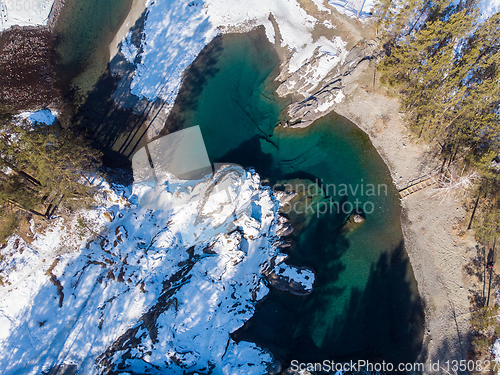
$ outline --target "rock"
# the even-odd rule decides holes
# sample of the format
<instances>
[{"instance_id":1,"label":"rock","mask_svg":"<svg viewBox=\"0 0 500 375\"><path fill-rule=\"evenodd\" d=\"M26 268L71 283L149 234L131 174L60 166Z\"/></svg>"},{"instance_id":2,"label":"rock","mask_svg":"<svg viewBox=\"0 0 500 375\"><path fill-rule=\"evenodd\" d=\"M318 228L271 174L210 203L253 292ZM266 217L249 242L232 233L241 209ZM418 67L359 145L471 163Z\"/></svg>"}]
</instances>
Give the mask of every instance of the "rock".
<instances>
[{"instance_id":1,"label":"rock","mask_svg":"<svg viewBox=\"0 0 500 375\"><path fill-rule=\"evenodd\" d=\"M292 367L294 366L291 366L283 371L283 375L317 375L316 372L312 372L307 370L297 370Z\"/></svg>"},{"instance_id":2,"label":"rock","mask_svg":"<svg viewBox=\"0 0 500 375\"><path fill-rule=\"evenodd\" d=\"M276 289L292 293L292 294L301 296L311 294L313 290L314 277L314 273L311 269L304 267L297 267L284 264L278 266L271 272L267 274L267 279L270 285Z\"/></svg>"},{"instance_id":3,"label":"rock","mask_svg":"<svg viewBox=\"0 0 500 375\"><path fill-rule=\"evenodd\" d=\"M282 226L282 227L278 229L276 233L279 237L283 237L288 235L292 233L293 231L293 227L288 223L287 223Z\"/></svg>"},{"instance_id":4,"label":"rock","mask_svg":"<svg viewBox=\"0 0 500 375\"><path fill-rule=\"evenodd\" d=\"M104 212L103 215L109 222L112 222L114 220L115 216L113 211L110 211L108 210Z\"/></svg>"},{"instance_id":5,"label":"rock","mask_svg":"<svg viewBox=\"0 0 500 375\"><path fill-rule=\"evenodd\" d=\"M284 205L291 201L297 194L296 192L292 191L286 191L274 190L273 192L274 196L278 199L282 206L283 205Z\"/></svg>"},{"instance_id":6,"label":"rock","mask_svg":"<svg viewBox=\"0 0 500 375\"><path fill-rule=\"evenodd\" d=\"M357 229L365 223L366 219L364 213L360 212L354 210L348 217L342 229L344 233L349 233Z\"/></svg>"},{"instance_id":7,"label":"rock","mask_svg":"<svg viewBox=\"0 0 500 375\"><path fill-rule=\"evenodd\" d=\"M354 80L368 67L370 61L382 54L378 47L379 43L379 39L377 38L366 42L359 43L350 50L345 59L344 64L337 68L337 74L327 83L320 89L304 100L290 104L288 108L288 112L290 120L287 126L300 128L309 126L312 122L328 113L334 109L336 103L340 102L343 96L342 92L347 90L352 85ZM278 87L277 93L280 92Z\"/></svg>"},{"instance_id":8,"label":"rock","mask_svg":"<svg viewBox=\"0 0 500 375\"><path fill-rule=\"evenodd\" d=\"M282 369L281 363L277 360L275 360L275 361L267 366L266 370L266 374L271 375L277 375L281 373Z\"/></svg>"},{"instance_id":9,"label":"rock","mask_svg":"<svg viewBox=\"0 0 500 375\"><path fill-rule=\"evenodd\" d=\"M356 223L360 223L364 221L365 220L362 216L358 214L354 214L353 217L353 221Z\"/></svg>"}]
</instances>

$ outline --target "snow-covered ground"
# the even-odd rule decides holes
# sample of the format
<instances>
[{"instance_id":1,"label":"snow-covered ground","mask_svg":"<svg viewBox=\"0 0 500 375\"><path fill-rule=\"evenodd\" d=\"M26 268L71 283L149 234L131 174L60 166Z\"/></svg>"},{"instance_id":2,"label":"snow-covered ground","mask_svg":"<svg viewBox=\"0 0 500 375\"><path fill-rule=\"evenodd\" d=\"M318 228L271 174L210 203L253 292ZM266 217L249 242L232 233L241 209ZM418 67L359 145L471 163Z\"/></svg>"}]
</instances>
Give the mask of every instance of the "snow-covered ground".
<instances>
[{"instance_id":1,"label":"snow-covered ground","mask_svg":"<svg viewBox=\"0 0 500 375\"><path fill-rule=\"evenodd\" d=\"M328 0L328 3L334 6L336 10L343 14L363 20L367 19L371 15L371 11L377 0L345 0L347 1L339 0Z\"/></svg>"},{"instance_id":2,"label":"snow-covered ground","mask_svg":"<svg viewBox=\"0 0 500 375\"><path fill-rule=\"evenodd\" d=\"M481 12L481 19L485 19L500 11L500 0L483 0L479 3L479 7Z\"/></svg>"},{"instance_id":3,"label":"snow-covered ground","mask_svg":"<svg viewBox=\"0 0 500 375\"><path fill-rule=\"evenodd\" d=\"M371 11L377 0L327 0L329 4L333 5L339 12L346 15L364 20L371 16ZM479 3L479 8L481 12L481 18L485 19L500 11L500 0L481 0ZM321 0L317 0L314 2L318 2Z\"/></svg>"},{"instance_id":4,"label":"snow-covered ground","mask_svg":"<svg viewBox=\"0 0 500 375\"><path fill-rule=\"evenodd\" d=\"M256 303L268 293L266 274L271 271L279 272L311 289L315 277L310 273L299 272L283 263L286 258L279 250L280 239L277 233L287 223L278 213L279 203L269 188L262 187L257 173L234 166L222 166L216 173L197 181L166 180L164 186L164 194L172 204L162 206L163 210L148 210L137 203L153 188L145 184L112 188L104 182L100 183L104 197L96 209L82 212L70 222L60 218L43 234L34 234L36 228L31 224L35 239L30 245L17 236L10 237L7 248L1 249L0 326L0 367L3 374L39 374L58 364L76 365L81 373L92 374L117 367L135 373L160 373L179 374L214 369L214 374L263 374L274 360L268 351L250 342L235 343L229 336L253 315ZM181 200L184 205L175 205L175 199ZM221 191L217 186L221 184L226 188Z\"/></svg>"},{"instance_id":5,"label":"snow-covered ground","mask_svg":"<svg viewBox=\"0 0 500 375\"><path fill-rule=\"evenodd\" d=\"M497 364L497 366L500 365L500 339L496 339L496 340L492 348L492 352L494 356L495 361ZM500 375L500 369L498 369L496 373Z\"/></svg>"},{"instance_id":6,"label":"snow-covered ground","mask_svg":"<svg viewBox=\"0 0 500 375\"><path fill-rule=\"evenodd\" d=\"M54 124L57 120L57 112L53 112L49 109L42 109L35 112L22 112L17 116L21 119L26 119L32 123L37 123L49 125Z\"/></svg>"},{"instance_id":7,"label":"snow-covered ground","mask_svg":"<svg viewBox=\"0 0 500 375\"><path fill-rule=\"evenodd\" d=\"M280 32L278 43L292 51L288 70L291 75L304 65L310 63L310 58L316 53L317 64L309 64L308 79L311 87L316 86L334 66L341 62L345 52L345 44L339 37L329 40L323 37L314 42L311 32L319 21L307 13L296 0L250 0L242 2L223 0L190 1L158 0L148 2L148 12L144 30L145 37L142 43L142 52L132 45L129 34L124 41L121 51L128 60L133 62L139 52L141 61L138 65L131 86L131 92L140 98L144 97L150 100L160 98L172 104L176 97L180 86L183 72L194 60L204 46L220 33L232 31L247 31L259 25L263 25L268 38L272 43L276 42L275 25ZM314 0L319 9L330 12L319 0ZM333 24L326 22L326 26L331 28ZM271 14L277 24L273 25Z\"/></svg>"},{"instance_id":8,"label":"snow-covered ground","mask_svg":"<svg viewBox=\"0 0 500 375\"><path fill-rule=\"evenodd\" d=\"M14 25L25 26L29 26L46 25L53 4L55 0L0 0L0 31L7 29Z\"/></svg>"}]
</instances>

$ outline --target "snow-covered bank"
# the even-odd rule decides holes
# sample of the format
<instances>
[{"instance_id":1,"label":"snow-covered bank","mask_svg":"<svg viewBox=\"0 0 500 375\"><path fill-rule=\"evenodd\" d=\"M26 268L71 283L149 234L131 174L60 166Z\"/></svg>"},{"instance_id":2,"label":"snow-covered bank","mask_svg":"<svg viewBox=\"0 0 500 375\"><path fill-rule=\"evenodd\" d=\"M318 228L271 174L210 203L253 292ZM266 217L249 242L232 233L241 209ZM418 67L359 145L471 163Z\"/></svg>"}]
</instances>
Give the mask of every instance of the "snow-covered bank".
<instances>
[{"instance_id":1,"label":"snow-covered bank","mask_svg":"<svg viewBox=\"0 0 500 375\"><path fill-rule=\"evenodd\" d=\"M481 18L484 19L491 17L494 14L500 11L500 0L483 0L479 2L479 7L481 14Z\"/></svg>"},{"instance_id":2,"label":"snow-covered bank","mask_svg":"<svg viewBox=\"0 0 500 375\"><path fill-rule=\"evenodd\" d=\"M130 33L124 41L121 52L132 63L139 53L140 60L131 85L131 92L140 98L144 97L150 100L160 98L172 104L177 95L185 69L192 63L204 46L220 33L248 31L259 25L263 25L269 41L290 50L287 70L289 74L293 74L306 64L308 69L301 69L308 77L308 89L300 91L305 95L319 83L333 67L340 63L345 55L345 42L338 36L329 39L325 37L315 40L311 33L319 21L304 10L296 0L277 0L273 1L255 0L240 2L225 0L189 1L158 0L148 2L148 11L144 29L144 37L141 46L133 46ZM323 9L324 5L317 1L318 9ZM314 55L314 64L310 61ZM332 27L330 22L327 27Z\"/></svg>"},{"instance_id":3,"label":"snow-covered bank","mask_svg":"<svg viewBox=\"0 0 500 375\"><path fill-rule=\"evenodd\" d=\"M376 2L375 0L328 0L328 3L334 6L336 10L343 14L362 20L366 20L371 14L372 9Z\"/></svg>"},{"instance_id":4,"label":"snow-covered bank","mask_svg":"<svg viewBox=\"0 0 500 375\"><path fill-rule=\"evenodd\" d=\"M112 190L102 181L105 197L97 209L83 212L69 223L61 218L43 234L37 234L33 243L28 244L18 237L11 237L6 248L2 249L0 301L0 366L5 374L37 374L62 364L78 366L80 373L93 374L120 366L122 371L179 374L213 369L218 374L254 374L273 373L274 360L269 352L249 342L235 343L229 335L240 327L253 315L256 303L268 293L266 275L271 271L279 272L311 289L314 278L309 272L306 277L282 262L287 258L278 249L281 242L278 233L287 222L278 213L279 203L269 188L261 187L258 174L238 167L222 166L215 174L196 181L166 180L164 194L185 203L154 211L140 207L137 202L152 189L146 185L135 186L131 189L116 186ZM218 184L224 184L225 190L218 192Z\"/></svg>"},{"instance_id":5,"label":"snow-covered bank","mask_svg":"<svg viewBox=\"0 0 500 375\"><path fill-rule=\"evenodd\" d=\"M496 339L494 344L492 348L492 353L496 362L497 366L500 364L500 339ZM498 369L496 374L500 374L500 369Z\"/></svg>"},{"instance_id":6,"label":"snow-covered bank","mask_svg":"<svg viewBox=\"0 0 500 375\"><path fill-rule=\"evenodd\" d=\"M50 13L55 0L27 0L20 1L4 0L0 0L0 31L7 29L14 25L25 26L33 26L46 25L48 22Z\"/></svg>"}]
</instances>

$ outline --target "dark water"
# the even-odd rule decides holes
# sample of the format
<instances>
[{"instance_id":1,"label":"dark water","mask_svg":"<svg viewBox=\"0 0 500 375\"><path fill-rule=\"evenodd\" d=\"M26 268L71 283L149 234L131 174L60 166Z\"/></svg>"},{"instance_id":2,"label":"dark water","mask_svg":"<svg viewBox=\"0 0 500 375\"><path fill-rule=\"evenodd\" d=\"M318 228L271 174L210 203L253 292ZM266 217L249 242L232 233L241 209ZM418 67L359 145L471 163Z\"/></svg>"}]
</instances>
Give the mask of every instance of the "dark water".
<instances>
[{"instance_id":1,"label":"dark water","mask_svg":"<svg viewBox=\"0 0 500 375\"><path fill-rule=\"evenodd\" d=\"M93 146L101 150L106 166L128 170L128 174L116 182L131 183L130 157L143 137L144 132L139 132L145 121L145 116L135 113L130 109L120 108L112 97L121 78L111 72L110 66L109 45L126 17L132 5L132 0L66 0L56 24L54 32L56 39L54 64L57 72L60 92L65 99L62 111L58 117L63 126L78 130L84 130L94 138ZM115 65L120 64L133 66L119 55L115 55L111 63ZM131 25L131 29L141 34L143 26Z\"/></svg>"},{"instance_id":2,"label":"dark water","mask_svg":"<svg viewBox=\"0 0 500 375\"><path fill-rule=\"evenodd\" d=\"M126 17L131 7L132 0L66 0L54 29L57 40L56 45L56 65L65 93L72 89L76 92L74 100L87 94L106 71L109 60L109 45L118 29Z\"/></svg>"},{"instance_id":3,"label":"dark water","mask_svg":"<svg viewBox=\"0 0 500 375\"><path fill-rule=\"evenodd\" d=\"M404 247L400 223L400 209L398 195L385 165L365 134L349 121L335 114L324 117L305 129L287 129L276 125L284 120L282 113L287 101L274 95L276 70L279 60L262 32L219 37L208 46L189 70L174 109L166 127L170 131L199 124L212 162L230 162L253 168L270 184L290 182L314 186L313 182L321 184L330 198L316 196L314 189L298 199L298 210L304 210L308 199L315 201L315 209L304 214L289 212L294 228L288 263L313 268L317 275L314 292L308 297L298 297L287 293L272 291L266 300L260 304L254 317L233 336L236 340L250 340L268 348L286 365L293 359L304 361L363 359L410 362L416 359L421 349L423 329L423 308L417 293L416 284ZM353 232L342 230L347 214L328 208L327 213L320 213L330 201L356 203L366 211L366 223ZM348 184L358 191L348 190L345 197L342 184ZM366 190L372 185L376 187L375 194Z\"/></svg>"}]
</instances>

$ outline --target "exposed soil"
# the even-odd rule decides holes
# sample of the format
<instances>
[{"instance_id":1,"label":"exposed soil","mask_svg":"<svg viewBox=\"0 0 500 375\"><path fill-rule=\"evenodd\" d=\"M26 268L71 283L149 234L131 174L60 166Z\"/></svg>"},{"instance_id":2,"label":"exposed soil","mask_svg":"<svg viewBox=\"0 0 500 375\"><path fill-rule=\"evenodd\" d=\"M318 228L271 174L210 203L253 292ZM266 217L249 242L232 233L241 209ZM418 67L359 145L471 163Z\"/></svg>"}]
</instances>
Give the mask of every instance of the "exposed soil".
<instances>
[{"instance_id":1,"label":"exposed soil","mask_svg":"<svg viewBox=\"0 0 500 375\"><path fill-rule=\"evenodd\" d=\"M48 28L38 27L14 27L0 33L0 100L13 110L38 109L42 107L48 107L57 105L59 101L54 70L51 64L53 60L54 39Z\"/></svg>"}]
</instances>

